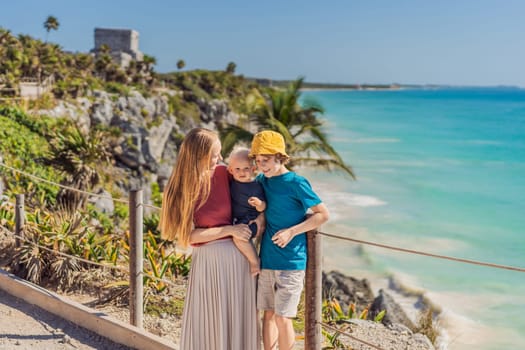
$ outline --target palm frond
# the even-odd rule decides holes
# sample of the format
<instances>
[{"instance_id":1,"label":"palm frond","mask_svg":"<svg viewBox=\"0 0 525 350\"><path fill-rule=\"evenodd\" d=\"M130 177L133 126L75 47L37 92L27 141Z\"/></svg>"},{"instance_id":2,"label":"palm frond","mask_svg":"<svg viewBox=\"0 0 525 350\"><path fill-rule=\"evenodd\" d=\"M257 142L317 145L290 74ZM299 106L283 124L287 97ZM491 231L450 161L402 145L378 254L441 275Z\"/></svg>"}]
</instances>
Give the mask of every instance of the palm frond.
<instances>
[{"instance_id":1,"label":"palm frond","mask_svg":"<svg viewBox=\"0 0 525 350\"><path fill-rule=\"evenodd\" d=\"M225 158L231 152L235 146L240 143L245 143L249 145L253 137L253 133L239 126L234 125L230 125L220 132L221 143L222 145L222 153Z\"/></svg>"},{"instance_id":2,"label":"palm frond","mask_svg":"<svg viewBox=\"0 0 525 350\"><path fill-rule=\"evenodd\" d=\"M246 105L250 121L258 131L263 130L272 130L282 134L286 142L287 152L293 161L289 164L291 168L296 164L304 164L324 167L330 170L337 169L341 170L355 179L354 173L351 167L345 163L337 152L330 144L327 137L322 128L324 123L318 116L324 113L324 108L312 98L306 98L300 105L301 91L304 81L304 77L300 77L283 89L266 89L262 92L254 91L246 98ZM223 146L223 153L228 154L236 143L243 142L249 144L255 130L239 125L230 125L220 134Z\"/></svg>"}]
</instances>

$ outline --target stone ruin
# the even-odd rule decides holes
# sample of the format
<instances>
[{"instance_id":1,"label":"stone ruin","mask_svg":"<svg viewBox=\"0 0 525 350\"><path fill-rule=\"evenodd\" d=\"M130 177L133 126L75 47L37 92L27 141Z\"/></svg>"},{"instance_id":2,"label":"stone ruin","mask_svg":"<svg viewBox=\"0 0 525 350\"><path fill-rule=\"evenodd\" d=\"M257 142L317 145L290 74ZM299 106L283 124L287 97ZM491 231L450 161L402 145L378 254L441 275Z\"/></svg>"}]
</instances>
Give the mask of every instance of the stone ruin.
<instances>
[{"instance_id":1,"label":"stone ruin","mask_svg":"<svg viewBox=\"0 0 525 350\"><path fill-rule=\"evenodd\" d=\"M139 49L139 34L136 30L123 29L95 28L95 46L92 51L97 55L100 50L102 45L107 45L110 50L110 54L115 62L124 68L128 67L132 60L141 61L143 60L143 54Z\"/></svg>"}]
</instances>

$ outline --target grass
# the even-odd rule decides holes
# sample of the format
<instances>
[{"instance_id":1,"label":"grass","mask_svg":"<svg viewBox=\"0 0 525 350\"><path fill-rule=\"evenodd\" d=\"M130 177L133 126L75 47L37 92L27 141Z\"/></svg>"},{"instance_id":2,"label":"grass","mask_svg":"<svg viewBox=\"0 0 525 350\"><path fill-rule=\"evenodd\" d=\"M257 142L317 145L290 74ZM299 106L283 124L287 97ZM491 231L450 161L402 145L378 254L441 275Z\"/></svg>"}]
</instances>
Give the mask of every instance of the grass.
<instances>
[{"instance_id":1,"label":"grass","mask_svg":"<svg viewBox=\"0 0 525 350\"><path fill-rule=\"evenodd\" d=\"M182 317L183 308L184 304L184 299L172 297L168 300L164 297L156 296L152 296L150 301L145 307L145 312L150 315L156 316L160 316L162 314L168 314L173 315L178 317Z\"/></svg>"},{"instance_id":2,"label":"grass","mask_svg":"<svg viewBox=\"0 0 525 350\"><path fill-rule=\"evenodd\" d=\"M430 307L421 313L419 318L417 327L416 328L415 333L420 333L426 336L430 340L432 344L436 344L436 340L438 335L436 328L433 323L433 311Z\"/></svg>"},{"instance_id":3,"label":"grass","mask_svg":"<svg viewBox=\"0 0 525 350\"><path fill-rule=\"evenodd\" d=\"M304 334L305 326L305 294L303 289L298 307L297 317L292 320L292 321L294 329L297 335L298 334Z\"/></svg>"}]
</instances>

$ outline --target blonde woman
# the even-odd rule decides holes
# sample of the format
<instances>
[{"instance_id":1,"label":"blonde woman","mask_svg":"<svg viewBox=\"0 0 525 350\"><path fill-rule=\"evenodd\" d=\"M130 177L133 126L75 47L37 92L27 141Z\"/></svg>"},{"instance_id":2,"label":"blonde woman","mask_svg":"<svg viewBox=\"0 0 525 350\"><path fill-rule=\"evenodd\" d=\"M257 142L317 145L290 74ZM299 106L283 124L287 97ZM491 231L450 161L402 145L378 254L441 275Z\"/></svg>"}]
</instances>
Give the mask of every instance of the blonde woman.
<instances>
[{"instance_id":1,"label":"blonde woman","mask_svg":"<svg viewBox=\"0 0 525 350\"><path fill-rule=\"evenodd\" d=\"M250 267L247 260L234 245L232 238L248 242L252 233L247 224L232 225L231 203L227 167L218 164L221 159L221 144L216 133L203 127L191 130L186 136L181 146L176 164L164 192L160 226L163 238L170 240L177 238L177 242L183 246L193 245L192 263L184 308L180 349L219 350L250 350L259 348L255 294L256 279L250 274Z\"/></svg>"}]
</instances>

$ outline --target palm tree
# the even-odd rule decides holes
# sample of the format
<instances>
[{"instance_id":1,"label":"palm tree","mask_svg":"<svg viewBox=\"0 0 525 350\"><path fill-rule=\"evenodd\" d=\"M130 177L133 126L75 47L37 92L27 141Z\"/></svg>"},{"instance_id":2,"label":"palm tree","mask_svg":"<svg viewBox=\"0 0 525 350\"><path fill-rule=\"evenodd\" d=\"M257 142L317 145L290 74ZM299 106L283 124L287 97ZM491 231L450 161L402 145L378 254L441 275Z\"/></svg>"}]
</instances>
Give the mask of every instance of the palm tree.
<instances>
[{"instance_id":1,"label":"palm tree","mask_svg":"<svg viewBox=\"0 0 525 350\"><path fill-rule=\"evenodd\" d=\"M10 30L2 29L4 28L0 27L0 44L3 44L4 40L6 40L10 37L11 33Z\"/></svg>"},{"instance_id":2,"label":"palm tree","mask_svg":"<svg viewBox=\"0 0 525 350\"><path fill-rule=\"evenodd\" d=\"M147 72L153 72L153 67L156 65L157 61L155 57L154 56L144 55L143 57L143 61L142 61L146 68Z\"/></svg>"},{"instance_id":3,"label":"palm tree","mask_svg":"<svg viewBox=\"0 0 525 350\"><path fill-rule=\"evenodd\" d=\"M226 68L226 72L230 74L234 74L236 69L236 64L233 62L229 62Z\"/></svg>"},{"instance_id":4,"label":"palm tree","mask_svg":"<svg viewBox=\"0 0 525 350\"><path fill-rule=\"evenodd\" d=\"M56 17L52 16L48 16L45 22L44 23L44 28L45 28L47 32L46 37L46 43L47 41L50 30L58 30L60 24L59 23Z\"/></svg>"},{"instance_id":5,"label":"palm tree","mask_svg":"<svg viewBox=\"0 0 525 350\"><path fill-rule=\"evenodd\" d=\"M184 68L185 66L185 61L181 59L177 61L177 65L176 63L178 69L180 70Z\"/></svg>"},{"instance_id":6,"label":"palm tree","mask_svg":"<svg viewBox=\"0 0 525 350\"><path fill-rule=\"evenodd\" d=\"M256 91L247 99L247 107L250 112L248 121L258 130L267 129L277 131L283 135L287 146L287 152L291 157L290 168L300 164L304 165L323 166L330 170L336 169L341 170L355 179L355 176L351 167L345 163L339 155L329 143L326 135L322 129L322 121L318 119L318 115L324 113L322 106L312 100L305 100L302 107L299 103L301 89L304 79L302 77L292 82L285 90L268 89L265 97ZM224 154L228 154L238 141L249 143L252 139L254 134L249 125L228 125L221 133Z\"/></svg>"}]
</instances>

